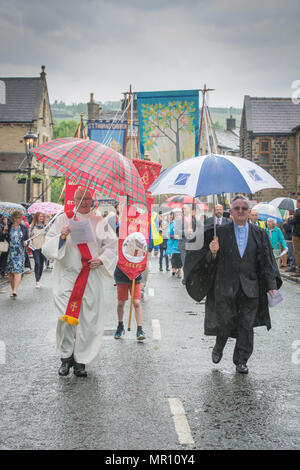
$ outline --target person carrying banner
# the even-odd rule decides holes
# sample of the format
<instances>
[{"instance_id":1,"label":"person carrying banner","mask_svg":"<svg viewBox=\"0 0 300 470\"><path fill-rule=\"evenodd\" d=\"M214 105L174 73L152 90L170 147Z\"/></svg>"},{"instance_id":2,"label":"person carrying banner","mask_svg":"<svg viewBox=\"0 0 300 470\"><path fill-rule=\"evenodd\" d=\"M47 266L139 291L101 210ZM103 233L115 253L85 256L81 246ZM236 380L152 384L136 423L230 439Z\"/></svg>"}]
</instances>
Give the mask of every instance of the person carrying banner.
<instances>
[{"instance_id":1,"label":"person carrying banner","mask_svg":"<svg viewBox=\"0 0 300 470\"><path fill-rule=\"evenodd\" d=\"M77 188L74 197L74 201L77 212L73 222L73 213L64 213L57 218L46 236L42 251L46 258L54 259L53 279L54 283L53 289L55 309L59 316L57 326L57 348L60 354L62 364L59 370L59 376L68 376L71 367L74 367L74 374L79 377L87 377L85 365L90 363L98 356L103 330L103 319L104 315L103 306L103 277L108 275L112 276L117 262L117 238L114 232L104 219L91 213L92 197L91 193L84 188ZM88 230L92 239L87 237L80 242L74 239L76 231L74 225L78 222L82 222L81 226Z\"/></svg>"},{"instance_id":2,"label":"person carrying banner","mask_svg":"<svg viewBox=\"0 0 300 470\"><path fill-rule=\"evenodd\" d=\"M114 277L117 287L117 297L118 301L117 306L118 321L118 325L114 337L116 339L120 339L125 332L123 320L124 316L124 310L126 302L128 299L128 291L132 297L132 289L133 283L117 265L115 270ZM144 332L142 328L142 317L141 294L141 283L142 275L140 274L135 280L134 290L133 297L133 305L135 313L135 317L137 325L137 330L136 337L138 341L142 341L146 338Z\"/></svg>"}]
</instances>

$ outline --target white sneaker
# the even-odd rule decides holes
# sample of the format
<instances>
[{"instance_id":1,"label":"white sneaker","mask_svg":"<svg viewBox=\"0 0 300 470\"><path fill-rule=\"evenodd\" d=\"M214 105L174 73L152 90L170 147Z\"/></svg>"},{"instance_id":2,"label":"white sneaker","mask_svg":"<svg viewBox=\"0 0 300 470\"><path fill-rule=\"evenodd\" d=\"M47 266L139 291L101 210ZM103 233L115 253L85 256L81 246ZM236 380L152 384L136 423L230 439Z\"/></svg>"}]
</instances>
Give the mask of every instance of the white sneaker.
<instances>
[{"instance_id":1,"label":"white sneaker","mask_svg":"<svg viewBox=\"0 0 300 470\"><path fill-rule=\"evenodd\" d=\"M40 288L41 287L39 282L36 283L36 288Z\"/></svg>"}]
</instances>

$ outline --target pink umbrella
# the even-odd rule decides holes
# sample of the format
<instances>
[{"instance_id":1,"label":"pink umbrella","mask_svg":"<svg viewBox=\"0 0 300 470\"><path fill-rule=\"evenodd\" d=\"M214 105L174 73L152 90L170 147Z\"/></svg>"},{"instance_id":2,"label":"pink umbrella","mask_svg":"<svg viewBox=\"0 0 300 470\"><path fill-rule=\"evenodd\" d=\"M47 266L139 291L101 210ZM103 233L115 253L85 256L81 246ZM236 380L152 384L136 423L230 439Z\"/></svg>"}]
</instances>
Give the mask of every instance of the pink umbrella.
<instances>
[{"instance_id":1,"label":"pink umbrella","mask_svg":"<svg viewBox=\"0 0 300 470\"><path fill-rule=\"evenodd\" d=\"M63 212L64 208L63 206L53 202L36 202L31 205L28 209L28 213L30 214L34 214L38 212L40 212L44 214L56 214L60 212Z\"/></svg>"}]
</instances>

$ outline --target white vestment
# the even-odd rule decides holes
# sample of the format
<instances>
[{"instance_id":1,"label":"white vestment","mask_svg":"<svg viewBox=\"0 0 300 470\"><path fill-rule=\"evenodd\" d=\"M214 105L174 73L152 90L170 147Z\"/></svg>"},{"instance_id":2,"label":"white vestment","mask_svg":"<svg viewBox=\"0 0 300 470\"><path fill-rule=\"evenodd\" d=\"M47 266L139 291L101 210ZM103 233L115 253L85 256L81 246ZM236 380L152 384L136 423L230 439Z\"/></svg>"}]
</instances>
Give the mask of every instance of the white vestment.
<instances>
[{"instance_id":1,"label":"white vestment","mask_svg":"<svg viewBox=\"0 0 300 470\"><path fill-rule=\"evenodd\" d=\"M77 213L77 220L89 219L96 238L95 242L88 243L89 250L93 258L100 258L103 264L98 267L90 270L81 305L78 325L70 325L59 318L57 326L57 347L61 358L69 358L74 352L74 357L77 363L87 364L93 361L99 353L104 325L104 318L103 303L104 297L102 276L113 276L118 256L118 240L114 232L105 219L90 213L85 215ZM60 249L59 244L62 227L70 224L66 214L62 214L56 220L47 234L42 250L46 258L54 259L53 278L53 291L55 308L59 317L65 315L68 303L76 280L82 268L81 255L77 245L73 243L69 234Z\"/></svg>"}]
</instances>

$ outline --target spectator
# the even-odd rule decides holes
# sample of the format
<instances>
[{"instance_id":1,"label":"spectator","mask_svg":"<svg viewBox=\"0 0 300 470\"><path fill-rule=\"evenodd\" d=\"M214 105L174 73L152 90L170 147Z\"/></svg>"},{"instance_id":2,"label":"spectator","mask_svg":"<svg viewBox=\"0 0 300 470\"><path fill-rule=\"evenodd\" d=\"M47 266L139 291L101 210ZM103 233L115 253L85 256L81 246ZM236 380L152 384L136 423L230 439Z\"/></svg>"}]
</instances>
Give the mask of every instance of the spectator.
<instances>
[{"instance_id":1,"label":"spectator","mask_svg":"<svg viewBox=\"0 0 300 470\"><path fill-rule=\"evenodd\" d=\"M290 222L289 218L285 219L283 224L284 236L288 249L288 257L287 261L288 267L286 271L287 272L295 272L296 270L296 261L294 253L294 249L292 239L292 228L293 228ZM290 211L288 215L293 216L294 215L294 211Z\"/></svg>"},{"instance_id":2,"label":"spectator","mask_svg":"<svg viewBox=\"0 0 300 470\"><path fill-rule=\"evenodd\" d=\"M28 230L26 226L22 222L22 213L19 211L14 211L11 215L11 223L8 224L8 232L9 248L7 262L7 271L9 274L9 278L11 286L12 292L11 297L16 298L19 285L21 281L25 259L25 255L24 251L28 237Z\"/></svg>"},{"instance_id":3,"label":"spectator","mask_svg":"<svg viewBox=\"0 0 300 470\"><path fill-rule=\"evenodd\" d=\"M267 228L266 227L264 221L260 220L258 220L258 212L256 210L252 209L251 209L249 218L249 222L254 225L258 226L263 229Z\"/></svg>"},{"instance_id":4,"label":"spectator","mask_svg":"<svg viewBox=\"0 0 300 470\"><path fill-rule=\"evenodd\" d=\"M277 262L279 268L280 264L280 255L282 252L282 250L287 250L287 246L283 236L282 232L279 227L276 227L276 223L275 219L271 218L268 218L267 223L267 228L266 230L270 239L274 256Z\"/></svg>"},{"instance_id":5,"label":"spectator","mask_svg":"<svg viewBox=\"0 0 300 470\"><path fill-rule=\"evenodd\" d=\"M220 204L216 204L215 207L214 211L216 218L216 225L223 225L231 222L232 221L228 218L223 216L223 214L224 210L222 205ZM205 223L206 225L210 225L214 223L214 216L207 218Z\"/></svg>"},{"instance_id":6,"label":"spectator","mask_svg":"<svg viewBox=\"0 0 300 470\"><path fill-rule=\"evenodd\" d=\"M4 216L3 216L0 223L0 241L8 243L8 237L9 239L8 230L8 217ZM8 252L8 250L0 253L0 274L3 278L5 275L5 270L7 262Z\"/></svg>"},{"instance_id":7,"label":"spectator","mask_svg":"<svg viewBox=\"0 0 300 470\"><path fill-rule=\"evenodd\" d=\"M46 234L44 228L45 230L44 216L41 212L37 212L34 216L33 220L30 227L30 238L34 237L33 238L30 243L30 247L32 251L34 260L34 268L36 283L36 288L40 288L40 281L42 274L45 260L45 256L42 253L42 247L45 242L45 238Z\"/></svg>"},{"instance_id":8,"label":"spectator","mask_svg":"<svg viewBox=\"0 0 300 470\"><path fill-rule=\"evenodd\" d=\"M167 244L167 237L166 233L167 225L167 221L163 218L162 214L160 214L159 221L159 232L163 239L163 241L159 246L160 253L159 260L160 271L163 271L163 258L165 258L166 270L167 271L169 271L169 258L167 254L166 256Z\"/></svg>"},{"instance_id":9,"label":"spectator","mask_svg":"<svg viewBox=\"0 0 300 470\"><path fill-rule=\"evenodd\" d=\"M175 237L175 217L174 212L170 212L170 222L167 228L166 232L167 238L168 236L166 255L171 255L172 274L173 276L177 275L178 279L182 277L182 263L180 250L178 248L178 238ZM181 218L181 211L177 211L177 212Z\"/></svg>"},{"instance_id":10,"label":"spectator","mask_svg":"<svg viewBox=\"0 0 300 470\"><path fill-rule=\"evenodd\" d=\"M296 210L293 218L289 218L291 225L293 226L292 237L293 246L296 260L297 270L294 274L294 276L300 277L300 198L298 198L296 204L297 208Z\"/></svg>"}]
</instances>

